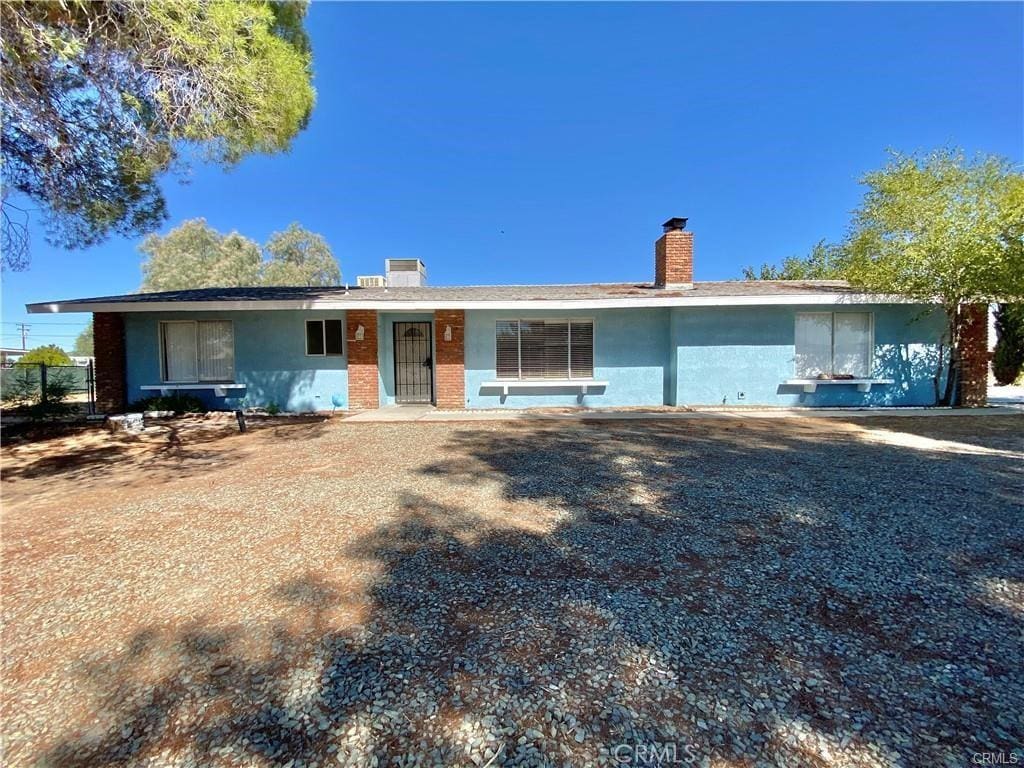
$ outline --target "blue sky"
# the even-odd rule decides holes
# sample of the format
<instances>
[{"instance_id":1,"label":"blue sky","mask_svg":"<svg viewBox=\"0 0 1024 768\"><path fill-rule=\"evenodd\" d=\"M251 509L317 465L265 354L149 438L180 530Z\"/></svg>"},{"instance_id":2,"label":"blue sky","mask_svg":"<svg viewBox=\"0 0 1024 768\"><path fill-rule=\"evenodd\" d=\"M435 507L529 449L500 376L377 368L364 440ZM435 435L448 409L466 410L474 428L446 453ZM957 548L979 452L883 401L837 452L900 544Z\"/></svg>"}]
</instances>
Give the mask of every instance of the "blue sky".
<instances>
[{"instance_id":1,"label":"blue sky","mask_svg":"<svg viewBox=\"0 0 1024 768\"><path fill-rule=\"evenodd\" d=\"M295 220L325 236L339 259L345 279L381 272L385 257L422 257L432 284L528 283L649 280L653 271L653 241L668 216L687 215L695 235L695 275L698 280L738 278L742 266L804 253L820 238L840 238L860 197L859 175L884 163L886 147L907 151L954 145L1024 160L1024 7L1020 4L313 4L307 23L313 41L318 101L311 123L285 155L249 158L232 171L196 166L187 185L170 178L164 183L171 217L162 231L201 215L219 230L236 230L259 241ZM50 247L36 230L30 271L3 274L3 343L20 343L14 323L31 322L30 345L52 342L70 346L87 315L27 316L25 302L133 291L140 283L138 240L114 239L87 251L66 252Z\"/></svg>"}]
</instances>

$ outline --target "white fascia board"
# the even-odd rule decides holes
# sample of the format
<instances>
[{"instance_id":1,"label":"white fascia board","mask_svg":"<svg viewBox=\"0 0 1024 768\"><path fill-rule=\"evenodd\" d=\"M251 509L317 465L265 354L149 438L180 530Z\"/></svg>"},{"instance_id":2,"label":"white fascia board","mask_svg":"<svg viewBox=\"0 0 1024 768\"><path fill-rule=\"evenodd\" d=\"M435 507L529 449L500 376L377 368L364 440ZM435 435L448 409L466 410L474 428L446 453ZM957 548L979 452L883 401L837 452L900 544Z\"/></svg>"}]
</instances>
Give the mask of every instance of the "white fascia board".
<instances>
[{"instance_id":1,"label":"white fascia board","mask_svg":"<svg viewBox=\"0 0 1024 768\"><path fill-rule=\"evenodd\" d=\"M885 294L846 294L824 293L817 294L761 296L632 298L626 299L522 300L414 300L406 301L396 300L372 301L324 299L312 300L234 301L211 301L121 302L77 304L57 302L30 304L25 306L29 313L146 312L246 311L251 310L380 310L394 312L412 312L442 309L489 310L546 310L614 309L665 307L727 307L801 305L918 304L929 303L917 299Z\"/></svg>"}]
</instances>

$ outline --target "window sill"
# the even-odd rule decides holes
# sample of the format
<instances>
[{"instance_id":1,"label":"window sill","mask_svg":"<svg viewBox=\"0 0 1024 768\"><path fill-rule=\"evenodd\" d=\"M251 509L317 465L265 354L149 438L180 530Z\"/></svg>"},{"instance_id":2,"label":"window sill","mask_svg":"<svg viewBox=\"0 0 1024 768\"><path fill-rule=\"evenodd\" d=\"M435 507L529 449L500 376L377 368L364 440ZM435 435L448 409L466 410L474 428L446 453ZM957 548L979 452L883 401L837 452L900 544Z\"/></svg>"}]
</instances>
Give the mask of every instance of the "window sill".
<instances>
[{"instance_id":1,"label":"window sill","mask_svg":"<svg viewBox=\"0 0 1024 768\"><path fill-rule=\"evenodd\" d=\"M890 379L856 378L852 379L790 379L785 381L784 384L789 385L802 386L805 393L814 393L819 385L856 385L858 392L869 392L873 385L890 385L895 382Z\"/></svg>"},{"instance_id":2,"label":"window sill","mask_svg":"<svg viewBox=\"0 0 1024 768\"><path fill-rule=\"evenodd\" d=\"M582 394L586 394L589 389L605 388L609 385L607 381L571 379L529 380L508 380L485 381L481 384L481 388L497 388L502 390L502 394L507 396L510 389L541 389L546 388L569 389L578 389Z\"/></svg>"},{"instance_id":3,"label":"window sill","mask_svg":"<svg viewBox=\"0 0 1024 768\"><path fill-rule=\"evenodd\" d=\"M213 390L215 396L222 397L227 396L229 390L238 390L245 389L246 385L226 382L205 382L203 383L166 383L158 385L145 385L140 387L141 390L148 391L159 391L161 395L167 395L176 390L203 389Z\"/></svg>"}]
</instances>

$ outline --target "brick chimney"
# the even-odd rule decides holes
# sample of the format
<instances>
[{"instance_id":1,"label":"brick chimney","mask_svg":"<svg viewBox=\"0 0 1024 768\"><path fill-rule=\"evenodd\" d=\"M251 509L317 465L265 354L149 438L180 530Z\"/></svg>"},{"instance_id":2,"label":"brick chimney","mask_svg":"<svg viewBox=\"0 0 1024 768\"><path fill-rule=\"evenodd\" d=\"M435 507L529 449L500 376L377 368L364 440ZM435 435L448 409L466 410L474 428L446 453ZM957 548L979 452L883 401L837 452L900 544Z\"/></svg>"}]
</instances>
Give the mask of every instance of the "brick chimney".
<instances>
[{"instance_id":1,"label":"brick chimney","mask_svg":"<svg viewBox=\"0 0 1024 768\"><path fill-rule=\"evenodd\" d=\"M673 217L663 224L663 234L655 243L655 285L659 287L680 288L689 289L693 287L693 233L685 230L687 218Z\"/></svg>"}]
</instances>

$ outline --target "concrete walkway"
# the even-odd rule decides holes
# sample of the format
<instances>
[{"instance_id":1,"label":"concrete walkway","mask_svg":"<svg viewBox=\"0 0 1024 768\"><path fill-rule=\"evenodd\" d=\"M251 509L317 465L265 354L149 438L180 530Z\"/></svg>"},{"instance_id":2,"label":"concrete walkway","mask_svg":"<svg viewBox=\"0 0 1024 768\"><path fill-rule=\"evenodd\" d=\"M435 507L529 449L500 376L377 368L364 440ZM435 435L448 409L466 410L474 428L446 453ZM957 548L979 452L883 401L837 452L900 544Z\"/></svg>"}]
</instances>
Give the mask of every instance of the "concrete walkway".
<instances>
[{"instance_id":1,"label":"concrete walkway","mask_svg":"<svg viewBox=\"0 0 1024 768\"><path fill-rule=\"evenodd\" d=\"M398 405L347 415L341 420L353 422L411 422L519 421L644 420L676 420L722 418L752 419L827 418L855 418L917 416L945 417L998 415L1002 416L1023 413L1019 407L1002 406L979 409L925 408L892 408L878 407L858 409L854 408L731 408L620 410L571 410L559 411L537 410L487 410L443 411L427 405Z\"/></svg>"}]
</instances>

